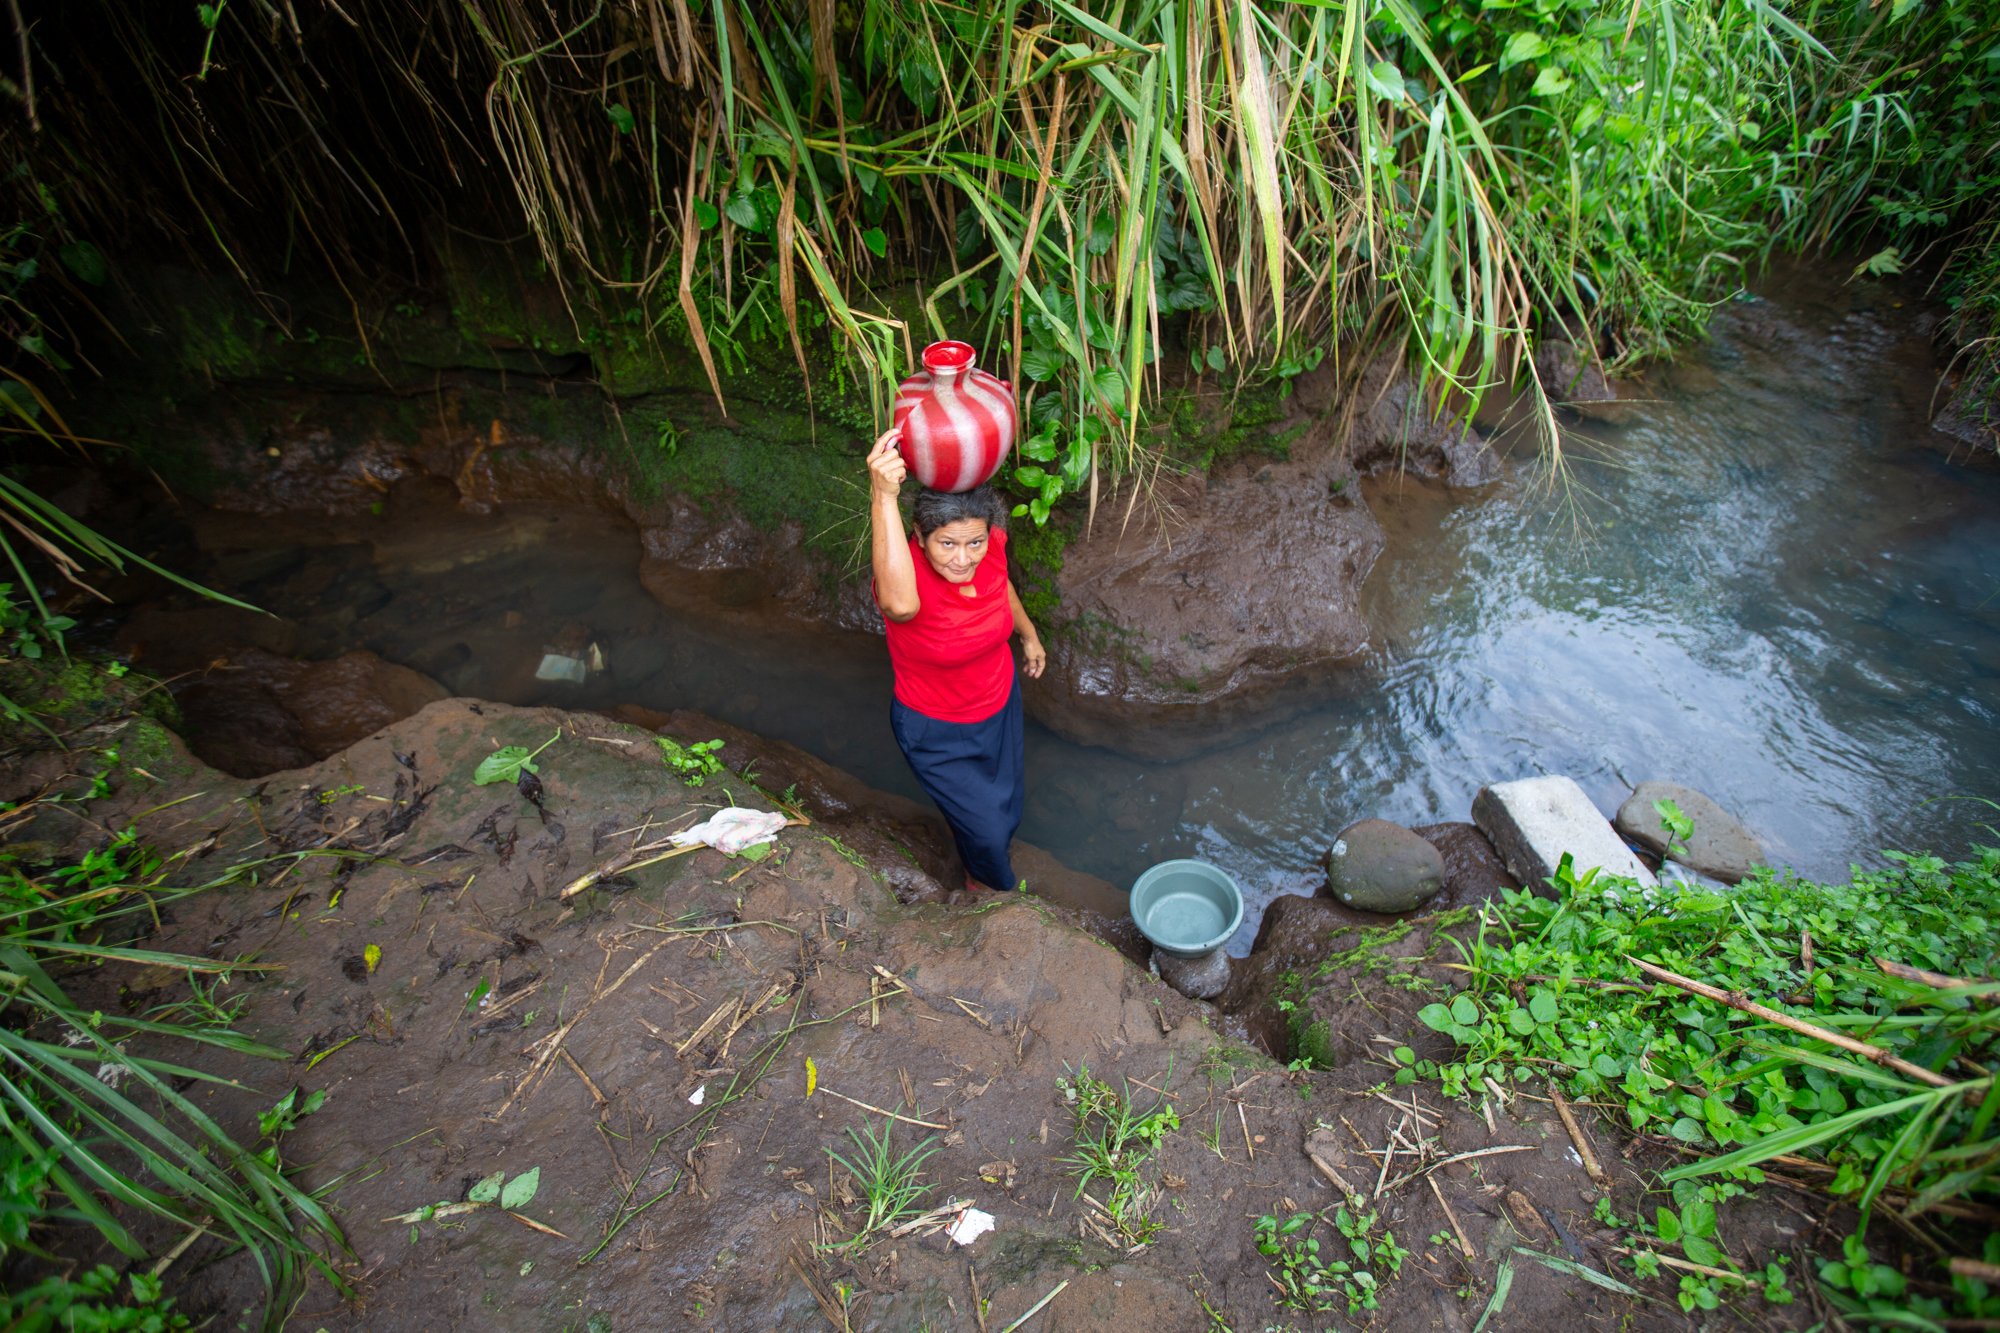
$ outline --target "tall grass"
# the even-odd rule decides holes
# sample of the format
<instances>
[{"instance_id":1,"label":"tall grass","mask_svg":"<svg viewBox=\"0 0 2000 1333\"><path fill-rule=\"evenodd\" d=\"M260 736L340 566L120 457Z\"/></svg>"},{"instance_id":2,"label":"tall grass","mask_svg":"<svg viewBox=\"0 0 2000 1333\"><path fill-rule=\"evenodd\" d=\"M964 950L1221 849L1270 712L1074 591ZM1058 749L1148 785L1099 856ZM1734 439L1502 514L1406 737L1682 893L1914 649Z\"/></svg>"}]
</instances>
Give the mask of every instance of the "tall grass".
<instances>
[{"instance_id":1,"label":"tall grass","mask_svg":"<svg viewBox=\"0 0 2000 1333\"><path fill-rule=\"evenodd\" d=\"M421 281L426 227L522 230L562 285L580 325L628 327L696 352L719 401L746 336L781 339L808 378L851 373L881 413L916 340L947 332L975 339L1034 399L1033 423L1088 451L1089 470L1143 471L1151 459L1143 409L1169 381L1190 374L1291 374L1328 349L1398 343L1421 378L1465 412L1530 363L1522 351L1549 319L1618 366L1698 334L1708 307L1776 244L1821 243L1871 211L1880 189L1915 191L1948 219L1973 206L1949 163L1911 148L1927 127L1990 156L1980 121L1949 110L1980 66L1990 6L1910 0L1886 9L1816 0L999 0L994 4L811 0L467 0L452 8L223 6L212 30L101 0L43 18L38 48L73 94L40 106L41 131L10 130L77 216L113 235L171 238L192 254L252 270L314 254L351 298L365 346L365 274ZM1530 381L1541 433L1555 445L1555 417ZM894 291L913 279L925 298L913 319Z\"/></svg>"},{"instance_id":2,"label":"tall grass","mask_svg":"<svg viewBox=\"0 0 2000 1333\"><path fill-rule=\"evenodd\" d=\"M12 853L0 859L0 1168L0 1254L19 1247L37 1253L51 1222L86 1225L128 1260L162 1271L192 1243L207 1238L248 1253L267 1290L267 1323L274 1328L310 1273L344 1291L344 1281L318 1248L342 1246L340 1229L315 1196L285 1176L276 1151L257 1151L215 1119L194 1093L195 1084L247 1092L242 1084L203 1069L218 1053L286 1061L291 1053L246 1038L210 1000L215 975L259 968L133 946L166 903L242 878L254 867L235 866L220 880L191 887L168 888L169 867L124 838L69 868L24 866ZM146 1016L78 999L72 983L98 972L140 967L184 975L195 999ZM135 1230L141 1217L167 1224L167 1233Z\"/></svg>"}]
</instances>

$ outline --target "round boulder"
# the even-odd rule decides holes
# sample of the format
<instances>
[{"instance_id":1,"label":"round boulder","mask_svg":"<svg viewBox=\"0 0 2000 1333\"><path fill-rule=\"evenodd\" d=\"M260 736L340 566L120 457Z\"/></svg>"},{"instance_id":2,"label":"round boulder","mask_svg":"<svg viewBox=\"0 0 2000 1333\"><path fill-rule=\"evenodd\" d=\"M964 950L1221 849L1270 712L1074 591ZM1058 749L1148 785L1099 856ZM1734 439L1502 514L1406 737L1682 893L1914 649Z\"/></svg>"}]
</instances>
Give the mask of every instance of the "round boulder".
<instances>
[{"instance_id":1,"label":"round boulder","mask_svg":"<svg viewBox=\"0 0 2000 1333\"><path fill-rule=\"evenodd\" d=\"M1406 913L1424 904L1443 889L1444 861L1436 847L1407 828L1379 819L1367 819L1351 825L1340 834L1326 855L1329 894L1346 906L1379 913Z\"/></svg>"},{"instance_id":2,"label":"round boulder","mask_svg":"<svg viewBox=\"0 0 2000 1333\"><path fill-rule=\"evenodd\" d=\"M1703 874L1732 885L1748 876L1753 866L1764 863L1766 857L1759 843L1746 827L1700 791L1670 782L1651 780L1641 782L1621 806L1613 822L1619 834L1661 856L1668 855L1668 835L1655 803L1670 800L1694 825L1685 850L1673 848L1674 859Z\"/></svg>"}]
</instances>

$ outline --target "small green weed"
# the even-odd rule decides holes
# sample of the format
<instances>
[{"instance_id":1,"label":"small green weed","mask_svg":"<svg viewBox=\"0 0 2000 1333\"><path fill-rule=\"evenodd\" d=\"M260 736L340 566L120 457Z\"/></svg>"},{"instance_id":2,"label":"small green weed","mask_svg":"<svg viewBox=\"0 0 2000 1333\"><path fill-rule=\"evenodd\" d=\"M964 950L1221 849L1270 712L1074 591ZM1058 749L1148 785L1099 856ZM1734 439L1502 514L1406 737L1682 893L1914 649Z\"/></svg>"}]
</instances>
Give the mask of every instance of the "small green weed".
<instances>
[{"instance_id":1,"label":"small green weed","mask_svg":"<svg viewBox=\"0 0 2000 1333\"><path fill-rule=\"evenodd\" d=\"M708 777L722 772L722 764L715 756L724 743L719 739L685 745L669 737L661 736L654 739L662 751L664 764L689 787L702 787Z\"/></svg>"},{"instance_id":2,"label":"small green weed","mask_svg":"<svg viewBox=\"0 0 2000 1333\"><path fill-rule=\"evenodd\" d=\"M939 1147L935 1136L928 1136L906 1153L896 1154L892 1141L894 1122L885 1120L879 1135L865 1127L846 1131L856 1150L852 1159L828 1147L827 1157L847 1171L862 1194L865 1211L852 1236L826 1248L849 1256L864 1250L876 1235L921 1212L920 1203L933 1187L922 1182L921 1167Z\"/></svg>"},{"instance_id":3,"label":"small green weed","mask_svg":"<svg viewBox=\"0 0 2000 1333\"><path fill-rule=\"evenodd\" d=\"M522 774L537 775L540 770L533 761L561 736L560 729L532 752L521 746L504 746L495 750L481 761L475 770L473 781L477 786L504 782L520 784Z\"/></svg>"},{"instance_id":4,"label":"small green weed","mask_svg":"<svg viewBox=\"0 0 2000 1333\"><path fill-rule=\"evenodd\" d=\"M1375 1271L1378 1267L1391 1279L1398 1276L1409 1251L1397 1243L1392 1232L1384 1231L1379 1238L1373 1235L1379 1219L1374 1211L1363 1213L1341 1204L1335 1211L1334 1226L1346 1241L1352 1262L1322 1256L1320 1241L1309 1233L1318 1215L1301 1211L1282 1221L1274 1215L1260 1216L1253 1229L1258 1252L1276 1261L1270 1275L1277 1289L1274 1299L1288 1308L1315 1315L1344 1312L1350 1316L1378 1308L1382 1280Z\"/></svg>"},{"instance_id":5,"label":"small green weed","mask_svg":"<svg viewBox=\"0 0 2000 1333\"><path fill-rule=\"evenodd\" d=\"M127 1291L120 1293L118 1275L110 1265L102 1264L73 1274L53 1276L14 1292L0 1292L0 1326L23 1333L45 1333L170 1333L195 1327L187 1317L172 1309L173 1299L163 1295L161 1280L141 1270L129 1274Z\"/></svg>"},{"instance_id":6,"label":"small green weed","mask_svg":"<svg viewBox=\"0 0 2000 1333\"><path fill-rule=\"evenodd\" d=\"M1158 1192L1142 1178L1141 1169L1159 1149L1167 1134L1181 1127L1177 1111L1164 1098L1143 1114L1131 1102L1129 1086L1122 1095L1080 1065L1074 1077L1057 1079L1057 1088L1072 1111L1074 1153L1059 1160L1079 1179L1075 1196L1080 1198L1095 1180L1110 1182L1109 1196L1100 1203L1124 1238L1137 1245L1149 1241L1163 1225L1147 1216Z\"/></svg>"}]
</instances>

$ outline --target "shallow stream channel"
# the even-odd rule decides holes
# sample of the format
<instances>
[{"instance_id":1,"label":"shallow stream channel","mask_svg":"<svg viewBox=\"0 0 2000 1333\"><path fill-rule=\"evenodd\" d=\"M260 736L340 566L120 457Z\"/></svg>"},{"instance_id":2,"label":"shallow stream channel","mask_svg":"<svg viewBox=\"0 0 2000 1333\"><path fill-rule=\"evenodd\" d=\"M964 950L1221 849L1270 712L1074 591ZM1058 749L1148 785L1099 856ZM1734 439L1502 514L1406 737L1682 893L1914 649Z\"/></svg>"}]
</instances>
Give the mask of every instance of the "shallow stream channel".
<instances>
[{"instance_id":1,"label":"shallow stream channel","mask_svg":"<svg viewBox=\"0 0 2000 1333\"><path fill-rule=\"evenodd\" d=\"M1230 743L1155 761L1072 744L1031 725L1026 837L1074 866L1124 886L1159 859L1198 855L1229 870L1252 908L1229 952L1247 953L1266 901L1322 883L1318 860L1340 827L1371 815L1411 825L1464 819L1480 785L1540 773L1570 774L1608 812L1643 778L1673 779L1705 790L1759 835L1774 862L1830 877L1886 846L1959 853L2000 811L1970 799L2000 796L2000 469L1967 461L1926 423L1937 372L1920 322L1887 291L1791 279L1719 311L1711 340L1652 373L1617 422L1571 422L1565 479L1553 487L1524 444L1500 484L1465 493L1391 475L1366 487L1390 541L1364 592L1374 640L1314 705L1248 725ZM917 796L887 728L888 663L877 637L695 621L662 608L638 582L638 534L598 512L515 507L481 517L442 507L388 512L341 535L308 535L211 566L207 576L303 627L315 656L361 647L429 674L455 694L526 704L692 708L797 745L881 788ZM607 669L580 686L534 678L547 644L579 626L603 649ZM208 515L209 526L271 521Z\"/></svg>"}]
</instances>

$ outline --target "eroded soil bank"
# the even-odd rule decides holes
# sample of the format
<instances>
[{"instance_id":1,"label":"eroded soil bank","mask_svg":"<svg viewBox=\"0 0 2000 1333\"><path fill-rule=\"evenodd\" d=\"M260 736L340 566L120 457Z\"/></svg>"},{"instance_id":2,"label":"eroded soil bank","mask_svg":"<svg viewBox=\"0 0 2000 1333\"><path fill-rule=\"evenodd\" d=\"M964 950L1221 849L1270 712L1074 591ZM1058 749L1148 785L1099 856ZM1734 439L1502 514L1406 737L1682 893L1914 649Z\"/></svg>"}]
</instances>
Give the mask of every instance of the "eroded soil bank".
<instances>
[{"instance_id":1,"label":"eroded soil bank","mask_svg":"<svg viewBox=\"0 0 2000 1333\"><path fill-rule=\"evenodd\" d=\"M273 856L263 882L178 903L151 945L272 967L233 978L243 1029L296 1055L290 1066L245 1060L230 1069L247 1087L207 1099L217 1117L253 1140L256 1114L292 1085L329 1096L282 1141L283 1157L330 1200L351 1245L352 1300L315 1288L287 1325L310 1329L1007 1329L1047 1298L1026 1329L1471 1328L1492 1308L1488 1327L1688 1328L1668 1280L1630 1283L1570 1139L1544 1102L1519 1093L1470 1109L1392 1082L1397 1047L1443 1056L1442 1041L1413 1021L1421 984L1444 982L1442 930L1471 928L1468 909L1372 942L1326 916L1301 915L1273 946L1318 983L1338 1065L1328 1073L1291 1072L1256 1047L1241 1020L1178 996L1080 924L1077 909L1031 897L923 899L900 829L786 773L801 821L759 862L702 850L618 872L633 850L733 799L767 809L774 800L728 772L689 788L664 769L651 731L602 716L444 699L314 765L256 781L227 779L168 744L84 811L44 810L22 835L82 844L130 818L162 851L189 850L188 869ZM932 1223L848 1249L867 1197L829 1152L858 1158L856 1136L890 1137L898 1156L928 1141L922 1209L965 1199L995 1217L995 1231L959 1249ZM1379 1286L1378 1309L1298 1311L1275 1304L1289 1269L1256 1248L1258 1218L1326 1210L1305 1235ZM1826 1220L1776 1187L1731 1213L1730 1248L1749 1267L1783 1255L1802 1265ZM1107 1123L1077 1116L1089 1075L1157 1125L1156 1145L1129 1143L1116 1177L1080 1182L1073 1164ZM168 1275L185 1308L234 1316L256 1301L249 1264L196 1242ZM1664 1150L1591 1128L1620 1214L1632 1214ZM144 1009L185 990L177 977L110 967L71 981L96 1003ZM473 786L473 768L496 747L554 738L541 757L541 808L507 785ZM9 761L9 791L79 784L88 762L50 751ZM484 1177L533 1171L540 1188L514 1215L490 1205L454 1210ZM1807 1302L1780 1312L1744 1298L1723 1312L1737 1327L1809 1322ZM1362 1263L1330 1219L1348 1189L1372 1249ZM94 749L133 744L115 724L84 737ZM609 867L599 885L564 899L565 885ZM697 719L654 718L687 741ZM721 756L732 770L755 757L733 742Z\"/></svg>"}]
</instances>

